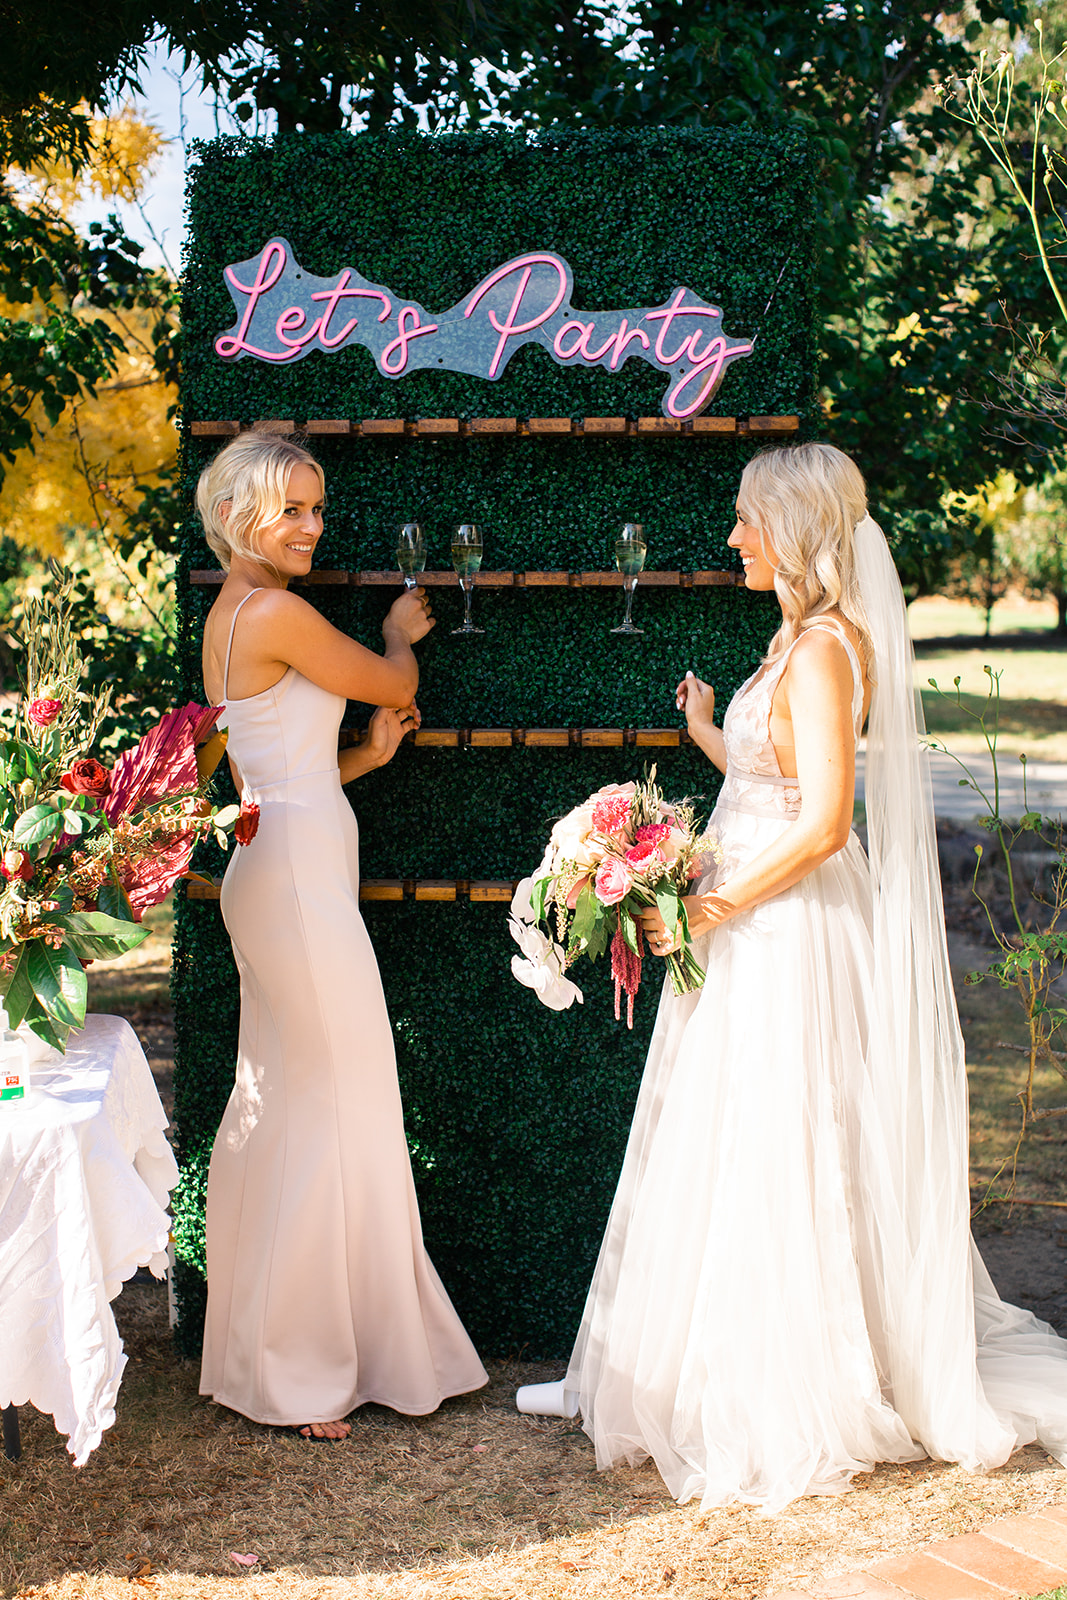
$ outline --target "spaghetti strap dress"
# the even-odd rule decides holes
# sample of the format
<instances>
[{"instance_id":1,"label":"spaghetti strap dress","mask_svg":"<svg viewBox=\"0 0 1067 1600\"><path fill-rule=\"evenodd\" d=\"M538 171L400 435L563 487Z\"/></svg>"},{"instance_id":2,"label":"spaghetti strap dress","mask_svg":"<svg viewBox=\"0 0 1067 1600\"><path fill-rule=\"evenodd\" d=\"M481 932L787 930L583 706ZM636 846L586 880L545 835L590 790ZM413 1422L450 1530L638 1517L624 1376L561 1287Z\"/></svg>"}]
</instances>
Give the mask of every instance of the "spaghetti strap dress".
<instances>
[{"instance_id":1,"label":"spaghetti strap dress","mask_svg":"<svg viewBox=\"0 0 1067 1600\"><path fill-rule=\"evenodd\" d=\"M239 613L250 593L235 610L227 646L223 688L229 750L249 799L260 807L258 832L248 846L235 848L222 887L222 912L240 977L241 1011L236 1079L212 1150L207 1197L207 1309L200 1391L260 1424L298 1425L339 1419L369 1401L415 1416L432 1412L444 1398L481 1387L487 1375L424 1248L405 1134L391 1029L376 960L359 908L358 829L338 776L337 737L345 702L290 668L273 687L243 700L228 697L228 668Z\"/></svg>"},{"instance_id":2,"label":"spaghetti strap dress","mask_svg":"<svg viewBox=\"0 0 1067 1600\"><path fill-rule=\"evenodd\" d=\"M578 1403L600 1467L652 1458L672 1495L707 1507L742 1500L773 1514L801 1495L842 1492L856 1472L930 1455L982 1470L1002 1464L1016 1447L1034 1440L1067 1461L1067 1345L1043 1322L1001 1302L976 1252L952 1260L958 1294L973 1302L969 1337L938 1356L950 1378L925 1411L923 1375L892 1367L876 1283L887 1266L873 1178L889 1147L871 1107L866 1061L873 1002L872 883L867 856L854 832L844 847L798 883L693 941L707 980L700 992L676 997L665 983L622 1171L564 1386ZM789 658L788 651L741 686L724 718L727 772L709 827L717 857L698 889L708 891L781 837L801 813L798 779L782 775L768 730L773 696ZM861 665L842 630L822 622L844 645L853 671L853 727L859 736L863 701ZM899 1300L910 1292L904 1263L894 1281ZM950 1176L966 1204L966 1170Z\"/></svg>"}]
</instances>

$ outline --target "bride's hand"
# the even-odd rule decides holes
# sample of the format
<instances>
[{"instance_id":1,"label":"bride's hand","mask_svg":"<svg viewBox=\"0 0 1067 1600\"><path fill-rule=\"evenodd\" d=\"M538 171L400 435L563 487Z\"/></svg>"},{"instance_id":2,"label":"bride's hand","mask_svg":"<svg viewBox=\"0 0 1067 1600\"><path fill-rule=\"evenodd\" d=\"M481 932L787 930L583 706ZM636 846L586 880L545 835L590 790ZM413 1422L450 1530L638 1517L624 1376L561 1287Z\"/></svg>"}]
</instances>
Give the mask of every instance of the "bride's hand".
<instances>
[{"instance_id":1,"label":"bride's hand","mask_svg":"<svg viewBox=\"0 0 1067 1600\"><path fill-rule=\"evenodd\" d=\"M680 947L681 942L676 928L673 935L666 927L658 908L650 907L640 912L637 919L641 924L646 939L653 954L664 957Z\"/></svg>"},{"instance_id":2,"label":"bride's hand","mask_svg":"<svg viewBox=\"0 0 1067 1600\"><path fill-rule=\"evenodd\" d=\"M387 641L390 635L400 635L407 644L414 644L424 637L435 624L429 597L422 586L405 592L392 605L382 625L383 636Z\"/></svg>"},{"instance_id":3,"label":"bride's hand","mask_svg":"<svg viewBox=\"0 0 1067 1600\"><path fill-rule=\"evenodd\" d=\"M677 710L684 710L690 732L701 726L714 727L715 692L712 686L697 678L691 670L677 686L675 693Z\"/></svg>"},{"instance_id":4,"label":"bride's hand","mask_svg":"<svg viewBox=\"0 0 1067 1600\"><path fill-rule=\"evenodd\" d=\"M421 723L421 715L414 701L400 709L380 707L375 710L370 720L362 746L373 767L383 766L391 760L405 735L417 729Z\"/></svg>"}]
</instances>

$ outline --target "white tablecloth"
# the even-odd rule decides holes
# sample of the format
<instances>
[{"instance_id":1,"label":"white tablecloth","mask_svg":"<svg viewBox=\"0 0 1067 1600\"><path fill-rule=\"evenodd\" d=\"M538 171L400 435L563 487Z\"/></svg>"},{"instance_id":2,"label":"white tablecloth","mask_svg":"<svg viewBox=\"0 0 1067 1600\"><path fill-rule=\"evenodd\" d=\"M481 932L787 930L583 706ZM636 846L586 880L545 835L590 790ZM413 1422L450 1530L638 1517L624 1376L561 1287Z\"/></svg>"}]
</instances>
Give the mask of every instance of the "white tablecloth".
<instances>
[{"instance_id":1,"label":"white tablecloth","mask_svg":"<svg viewBox=\"0 0 1067 1600\"><path fill-rule=\"evenodd\" d=\"M115 1403L126 1360L109 1302L141 1264L161 1278L166 1270L169 1220L165 1209L178 1172L164 1133L167 1123L146 1058L130 1025L119 1017L90 1015L82 1032L71 1034L66 1055L31 1066L31 1086L25 1100L0 1103L0 1406L30 1404L53 1416L77 1465L83 1464L115 1417Z\"/></svg>"}]
</instances>

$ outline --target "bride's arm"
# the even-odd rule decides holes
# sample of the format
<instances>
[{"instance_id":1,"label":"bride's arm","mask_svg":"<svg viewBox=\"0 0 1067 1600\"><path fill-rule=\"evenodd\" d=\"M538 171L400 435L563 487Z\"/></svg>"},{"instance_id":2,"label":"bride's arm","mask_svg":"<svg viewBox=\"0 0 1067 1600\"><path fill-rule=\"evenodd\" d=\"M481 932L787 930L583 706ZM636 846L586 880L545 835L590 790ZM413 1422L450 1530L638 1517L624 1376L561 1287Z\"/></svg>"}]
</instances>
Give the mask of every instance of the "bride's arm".
<instances>
[{"instance_id":1,"label":"bride's arm","mask_svg":"<svg viewBox=\"0 0 1067 1600\"><path fill-rule=\"evenodd\" d=\"M799 816L777 840L708 894L685 897L690 933L695 936L793 886L843 847L849 838L854 801L855 749L852 715L852 672L844 647L824 630L811 630L794 649L780 688L792 721L798 785L803 797ZM652 909L641 919L657 953L664 954L672 946L656 942L663 924Z\"/></svg>"},{"instance_id":2,"label":"bride's arm","mask_svg":"<svg viewBox=\"0 0 1067 1600\"><path fill-rule=\"evenodd\" d=\"M423 591L407 591L391 607L382 625L384 652L380 656L331 625L311 604L286 590L263 590L249 606L242 632L242 656L264 667L291 667L320 687L350 699L377 706L406 706L412 699L418 684L418 668L412 646L434 626Z\"/></svg>"},{"instance_id":3,"label":"bride's arm","mask_svg":"<svg viewBox=\"0 0 1067 1600\"><path fill-rule=\"evenodd\" d=\"M699 680L690 670L676 688L676 707L685 711L688 730L694 741L720 771L726 771L727 760L723 733L713 722L715 695L712 686Z\"/></svg>"}]
</instances>

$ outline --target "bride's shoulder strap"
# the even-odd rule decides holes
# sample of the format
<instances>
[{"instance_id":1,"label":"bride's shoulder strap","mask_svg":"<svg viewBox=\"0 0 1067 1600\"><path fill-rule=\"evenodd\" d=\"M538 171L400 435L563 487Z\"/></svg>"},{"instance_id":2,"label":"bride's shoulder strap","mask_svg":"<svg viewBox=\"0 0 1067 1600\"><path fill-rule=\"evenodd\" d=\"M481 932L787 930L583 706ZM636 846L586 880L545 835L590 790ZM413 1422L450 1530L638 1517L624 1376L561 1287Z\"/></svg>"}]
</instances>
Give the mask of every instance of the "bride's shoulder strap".
<instances>
[{"instance_id":1,"label":"bride's shoulder strap","mask_svg":"<svg viewBox=\"0 0 1067 1600\"><path fill-rule=\"evenodd\" d=\"M255 594L261 592L261 588L256 588L249 591L238 603L232 615L227 644L224 665L223 699L228 698L228 677L232 647L237 620L241 610L247 601Z\"/></svg>"}]
</instances>

